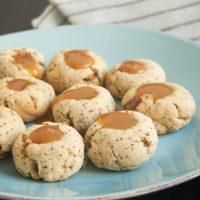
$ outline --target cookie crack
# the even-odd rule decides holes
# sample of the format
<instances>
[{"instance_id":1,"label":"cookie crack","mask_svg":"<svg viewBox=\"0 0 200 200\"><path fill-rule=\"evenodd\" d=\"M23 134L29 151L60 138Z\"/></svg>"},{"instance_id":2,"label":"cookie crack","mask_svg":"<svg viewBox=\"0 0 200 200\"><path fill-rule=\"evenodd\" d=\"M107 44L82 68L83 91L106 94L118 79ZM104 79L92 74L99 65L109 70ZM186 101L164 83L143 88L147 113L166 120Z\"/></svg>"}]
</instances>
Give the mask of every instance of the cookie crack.
<instances>
[{"instance_id":1,"label":"cookie crack","mask_svg":"<svg viewBox=\"0 0 200 200\"><path fill-rule=\"evenodd\" d=\"M169 128L163 123L165 122L162 122L152 119L154 123L157 123L162 126L166 128Z\"/></svg>"},{"instance_id":2,"label":"cookie crack","mask_svg":"<svg viewBox=\"0 0 200 200\"><path fill-rule=\"evenodd\" d=\"M36 173L36 177L37 175L39 179L39 171L38 162L35 160L31 159L33 162L33 166L34 172Z\"/></svg>"},{"instance_id":3,"label":"cookie crack","mask_svg":"<svg viewBox=\"0 0 200 200\"><path fill-rule=\"evenodd\" d=\"M85 81L91 81L95 79L95 77L96 77L100 85L101 81L101 79L98 73L97 69L96 69L91 66L89 66L89 68L93 73L94 74L90 76L87 78L82 79Z\"/></svg>"},{"instance_id":4,"label":"cookie crack","mask_svg":"<svg viewBox=\"0 0 200 200\"><path fill-rule=\"evenodd\" d=\"M98 132L102 127L101 127L97 129L95 133L91 134L88 138L85 138L85 142L86 146L85 147L86 151L88 151L88 149L92 147L91 143L93 138Z\"/></svg>"},{"instance_id":5,"label":"cookie crack","mask_svg":"<svg viewBox=\"0 0 200 200\"><path fill-rule=\"evenodd\" d=\"M3 105L6 107L10 107L9 106L7 99L4 99Z\"/></svg>"},{"instance_id":6,"label":"cookie crack","mask_svg":"<svg viewBox=\"0 0 200 200\"><path fill-rule=\"evenodd\" d=\"M70 115L70 111L65 115L66 118L69 122L68 126L69 125L74 127L74 124L73 119Z\"/></svg>"},{"instance_id":7,"label":"cookie crack","mask_svg":"<svg viewBox=\"0 0 200 200\"><path fill-rule=\"evenodd\" d=\"M35 109L37 109L37 100L34 98L36 97L30 96L32 102Z\"/></svg>"},{"instance_id":8,"label":"cookie crack","mask_svg":"<svg viewBox=\"0 0 200 200\"><path fill-rule=\"evenodd\" d=\"M28 136L24 135L22 137L23 144L24 143L22 147L22 150L21 150L24 157L26 157L32 161L33 163L33 173L29 172L28 175L28 176L33 177L35 178L33 179L40 179L39 175L39 171L38 162L35 160L31 158L27 155L27 147L31 144L28 140L27 142L27 137Z\"/></svg>"},{"instance_id":9,"label":"cookie crack","mask_svg":"<svg viewBox=\"0 0 200 200\"><path fill-rule=\"evenodd\" d=\"M115 161L116 165L117 164L120 162L118 160L119 158L115 153L112 147L110 145L109 148L111 151L116 160Z\"/></svg>"},{"instance_id":10,"label":"cookie crack","mask_svg":"<svg viewBox=\"0 0 200 200\"><path fill-rule=\"evenodd\" d=\"M172 104L175 106L175 107L177 111L178 115L178 119L181 120L186 121L187 119L187 117L179 116L181 115L180 112L179 106L175 103Z\"/></svg>"}]
</instances>

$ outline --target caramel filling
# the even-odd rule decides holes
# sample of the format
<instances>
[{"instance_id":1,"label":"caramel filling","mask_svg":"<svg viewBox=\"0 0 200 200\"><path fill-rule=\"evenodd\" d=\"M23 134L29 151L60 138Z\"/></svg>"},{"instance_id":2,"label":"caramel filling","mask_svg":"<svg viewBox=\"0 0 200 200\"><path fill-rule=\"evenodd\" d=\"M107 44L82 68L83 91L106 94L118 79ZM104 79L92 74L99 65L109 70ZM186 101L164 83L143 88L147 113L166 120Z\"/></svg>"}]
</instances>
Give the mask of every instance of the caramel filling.
<instances>
[{"instance_id":1,"label":"caramel filling","mask_svg":"<svg viewBox=\"0 0 200 200\"><path fill-rule=\"evenodd\" d=\"M98 92L94 89L90 87L81 87L81 88L70 90L62 93L56 97L52 103L52 106L63 100L70 99L80 100L87 99L91 99L97 96L98 94Z\"/></svg>"},{"instance_id":2,"label":"caramel filling","mask_svg":"<svg viewBox=\"0 0 200 200\"><path fill-rule=\"evenodd\" d=\"M87 67L88 67L94 64L94 59L90 56L88 55L86 50L72 50L74 51L69 51L64 53L64 58L66 65L68 65L73 68L76 69L81 69Z\"/></svg>"},{"instance_id":3,"label":"caramel filling","mask_svg":"<svg viewBox=\"0 0 200 200\"><path fill-rule=\"evenodd\" d=\"M28 135L27 139L29 139L34 143L39 144L52 143L52 142L60 140L63 136L63 132L56 126L50 126L44 125L46 126L42 126L34 131L29 135Z\"/></svg>"},{"instance_id":4,"label":"caramel filling","mask_svg":"<svg viewBox=\"0 0 200 200\"><path fill-rule=\"evenodd\" d=\"M141 62L137 61L133 61L129 60L131 61L127 60L129 61L125 61L120 65L119 70L119 71L124 72L131 74L135 74L142 70L144 70L144 64Z\"/></svg>"},{"instance_id":5,"label":"caramel filling","mask_svg":"<svg viewBox=\"0 0 200 200\"><path fill-rule=\"evenodd\" d=\"M128 129L136 125L137 121L133 116L127 113L123 112L112 112L101 115L98 119L99 122L102 126L102 128L108 128L124 130L124 129Z\"/></svg>"},{"instance_id":6,"label":"caramel filling","mask_svg":"<svg viewBox=\"0 0 200 200\"><path fill-rule=\"evenodd\" d=\"M25 89L27 87L33 84L33 83L27 80L21 79L14 79L16 80L8 81L7 83L7 87L10 89L17 91L21 91Z\"/></svg>"},{"instance_id":7,"label":"caramel filling","mask_svg":"<svg viewBox=\"0 0 200 200\"><path fill-rule=\"evenodd\" d=\"M160 83L153 83L151 84L147 84L143 85L137 89L136 93L132 100L127 103L124 107L128 110L135 110L137 106L140 102L141 100L141 96L145 94L147 94L151 95L151 96L154 101L158 99L163 98L170 95L173 91L174 90L170 87L164 84Z\"/></svg>"},{"instance_id":8,"label":"caramel filling","mask_svg":"<svg viewBox=\"0 0 200 200\"><path fill-rule=\"evenodd\" d=\"M18 51L13 57L13 63L15 64L19 64L25 69L29 72L30 75L36 78L39 78L39 71L38 66L34 59L30 53L22 52L23 51Z\"/></svg>"}]
</instances>

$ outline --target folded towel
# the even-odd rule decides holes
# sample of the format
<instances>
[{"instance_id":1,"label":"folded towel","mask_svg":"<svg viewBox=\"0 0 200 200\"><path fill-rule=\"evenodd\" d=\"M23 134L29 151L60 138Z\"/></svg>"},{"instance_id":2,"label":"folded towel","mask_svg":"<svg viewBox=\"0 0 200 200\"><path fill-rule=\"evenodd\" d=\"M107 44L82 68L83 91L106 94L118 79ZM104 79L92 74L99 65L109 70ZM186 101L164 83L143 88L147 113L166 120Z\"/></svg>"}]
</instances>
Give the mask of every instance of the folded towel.
<instances>
[{"instance_id":1,"label":"folded towel","mask_svg":"<svg viewBox=\"0 0 200 200\"><path fill-rule=\"evenodd\" d=\"M180 37L191 40L200 44L200 0L50 0L50 3L40 16L33 20L32 24L34 28L39 28L56 26L66 24L94 24L98 23L127 24L139 27L143 27L151 29L158 30Z\"/></svg>"}]
</instances>

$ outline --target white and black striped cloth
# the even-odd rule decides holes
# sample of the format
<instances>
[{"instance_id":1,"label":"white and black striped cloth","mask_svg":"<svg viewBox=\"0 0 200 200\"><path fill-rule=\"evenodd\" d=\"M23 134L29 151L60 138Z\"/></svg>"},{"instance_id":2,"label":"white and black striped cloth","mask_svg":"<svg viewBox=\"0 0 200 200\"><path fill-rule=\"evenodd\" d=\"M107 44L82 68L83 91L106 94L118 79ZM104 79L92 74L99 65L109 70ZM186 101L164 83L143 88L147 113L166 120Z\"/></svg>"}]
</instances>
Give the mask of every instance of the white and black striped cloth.
<instances>
[{"instance_id":1,"label":"white and black striped cloth","mask_svg":"<svg viewBox=\"0 0 200 200\"><path fill-rule=\"evenodd\" d=\"M148 28L156 30L160 30L173 35L188 39L200 44L200 0L50 0L50 4L39 17L33 20L32 24L34 28L39 28L56 26L66 24L93 24L100 23L127 24L135 26Z\"/></svg>"}]
</instances>

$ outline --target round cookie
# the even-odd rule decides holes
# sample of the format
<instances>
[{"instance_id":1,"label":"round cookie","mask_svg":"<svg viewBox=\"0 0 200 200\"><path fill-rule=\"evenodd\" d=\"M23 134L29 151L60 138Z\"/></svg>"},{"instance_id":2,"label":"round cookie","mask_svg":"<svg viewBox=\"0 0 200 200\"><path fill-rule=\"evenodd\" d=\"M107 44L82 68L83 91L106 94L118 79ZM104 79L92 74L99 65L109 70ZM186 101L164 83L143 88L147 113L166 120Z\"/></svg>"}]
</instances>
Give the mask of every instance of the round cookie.
<instances>
[{"instance_id":1,"label":"round cookie","mask_svg":"<svg viewBox=\"0 0 200 200\"><path fill-rule=\"evenodd\" d=\"M0 78L9 77L13 77L17 75L29 75L36 78L41 79L43 78L45 71L44 57L37 51L31 48L11 48L13 49L8 49L0 52Z\"/></svg>"},{"instance_id":2,"label":"round cookie","mask_svg":"<svg viewBox=\"0 0 200 200\"><path fill-rule=\"evenodd\" d=\"M148 116L152 119L157 130L158 134L163 134L175 131L185 126L190 120L195 111L195 103L193 98L191 94L183 87L177 84L173 83L166 82L164 83L155 83L145 84L140 86L136 88L130 89L124 96L122 100L122 107L127 110L135 110L144 114Z\"/></svg>"},{"instance_id":3,"label":"round cookie","mask_svg":"<svg viewBox=\"0 0 200 200\"><path fill-rule=\"evenodd\" d=\"M79 171L83 163L84 159L84 143L82 138L80 134L73 128L65 124L57 123L51 123L47 122L40 125L34 125L28 129L24 134L19 136L15 142L12 150L13 158L16 168L23 176L27 177L31 177L34 179L42 179L48 182L58 181L66 179L74 174Z\"/></svg>"},{"instance_id":4,"label":"round cookie","mask_svg":"<svg viewBox=\"0 0 200 200\"><path fill-rule=\"evenodd\" d=\"M101 116L91 125L87 131L84 139L86 147L87 154L90 159L97 167L117 171L132 170L140 166L152 156L156 150L158 139L157 133L154 126L152 120L148 117L138 112L132 111L122 111L120 112L115 112L107 113Z\"/></svg>"},{"instance_id":5,"label":"round cookie","mask_svg":"<svg viewBox=\"0 0 200 200\"><path fill-rule=\"evenodd\" d=\"M122 98L125 93L130 89L137 86L145 83L154 82L161 82L165 81L165 73L161 66L159 65L155 62L150 60L144 59L140 59L138 60L128 60L121 63L112 68L108 73L106 77L105 83L106 87L111 93L114 96L118 98Z\"/></svg>"},{"instance_id":6,"label":"round cookie","mask_svg":"<svg viewBox=\"0 0 200 200\"><path fill-rule=\"evenodd\" d=\"M11 150L12 148L12 146L15 140L19 135L25 131L25 126L23 121L19 115L14 111L8 108L1 106L0 107L0 159L4 158Z\"/></svg>"},{"instance_id":7,"label":"round cookie","mask_svg":"<svg viewBox=\"0 0 200 200\"><path fill-rule=\"evenodd\" d=\"M65 50L58 53L54 55L52 59L46 72L46 78L47 82L51 84L55 90L57 92L61 92L76 84L77 83L83 82L88 83L92 83L98 85L102 85L104 82L104 78L107 72L107 66L104 60L93 52L89 50L83 49L85 50Z\"/></svg>"},{"instance_id":8,"label":"round cookie","mask_svg":"<svg viewBox=\"0 0 200 200\"><path fill-rule=\"evenodd\" d=\"M39 117L45 114L48 109L51 102L54 98L55 97L55 93L52 87L52 86L45 82L30 76L18 76L14 78L10 77L4 78L0 80L0 105L3 106L8 107L17 112L22 118L25 122L28 122L33 121Z\"/></svg>"},{"instance_id":9,"label":"round cookie","mask_svg":"<svg viewBox=\"0 0 200 200\"><path fill-rule=\"evenodd\" d=\"M74 127L77 131L83 135L87 129L95 120L99 116L104 113L116 110L116 105L113 98L110 94L105 88L91 84L77 84L65 91L55 98L52 104L52 111L55 122L59 122L66 123Z\"/></svg>"}]
</instances>

